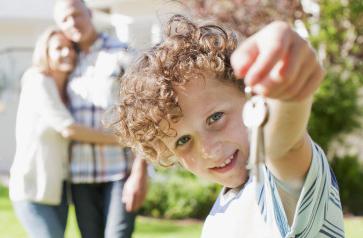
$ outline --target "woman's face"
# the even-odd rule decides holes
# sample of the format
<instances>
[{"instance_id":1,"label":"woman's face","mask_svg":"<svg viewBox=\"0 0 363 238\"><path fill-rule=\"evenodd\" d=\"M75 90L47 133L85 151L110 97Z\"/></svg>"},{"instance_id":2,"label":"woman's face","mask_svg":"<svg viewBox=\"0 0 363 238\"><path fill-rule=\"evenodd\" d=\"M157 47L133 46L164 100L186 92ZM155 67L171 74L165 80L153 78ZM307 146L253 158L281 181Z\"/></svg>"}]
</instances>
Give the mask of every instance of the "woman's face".
<instances>
[{"instance_id":1,"label":"woman's face","mask_svg":"<svg viewBox=\"0 0 363 238\"><path fill-rule=\"evenodd\" d=\"M64 35L60 33L56 33L49 39L48 46L48 57L50 70L54 71L58 71L62 72L69 73L74 69L76 62L76 52L73 43L67 39Z\"/></svg>"}]
</instances>

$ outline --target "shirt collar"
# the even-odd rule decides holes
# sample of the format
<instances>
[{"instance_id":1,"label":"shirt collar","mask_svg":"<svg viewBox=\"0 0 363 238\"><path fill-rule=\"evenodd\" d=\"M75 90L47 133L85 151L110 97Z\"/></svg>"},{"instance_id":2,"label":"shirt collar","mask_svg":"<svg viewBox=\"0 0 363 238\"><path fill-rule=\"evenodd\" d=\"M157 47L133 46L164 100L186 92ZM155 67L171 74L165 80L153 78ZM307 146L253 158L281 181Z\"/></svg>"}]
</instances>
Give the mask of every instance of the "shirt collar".
<instances>
[{"instance_id":1,"label":"shirt collar","mask_svg":"<svg viewBox=\"0 0 363 238\"><path fill-rule=\"evenodd\" d=\"M95 42L92 45L89 50L89 54L90 53L101 50L104 46L104 41L105 43L106 38L105 34L101 33L100 33L97 38Z\"/></svg>"},{"instance_id":2,"label":"shirt collar","mask_svg":"<svg viewBox=\"0 0 363 238\"><path fill-rule=\"evenodd\" d=\"M244 189L247 185L248 184L252 181L251 178L252 177L248 177L244 184L243 184L240 186L235 188L231 188L223 187L220 194L222 204L223 203L227 203L233 199L235 199Z\"/></svg>"}]
</instances>

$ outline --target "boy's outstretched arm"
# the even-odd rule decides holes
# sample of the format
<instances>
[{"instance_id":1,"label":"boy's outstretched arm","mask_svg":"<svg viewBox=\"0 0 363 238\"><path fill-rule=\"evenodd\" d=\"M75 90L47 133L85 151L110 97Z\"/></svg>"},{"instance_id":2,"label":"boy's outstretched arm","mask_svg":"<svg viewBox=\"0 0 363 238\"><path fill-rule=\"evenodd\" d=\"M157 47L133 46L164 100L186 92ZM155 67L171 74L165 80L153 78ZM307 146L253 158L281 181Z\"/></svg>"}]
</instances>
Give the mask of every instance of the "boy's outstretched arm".
<instances>
[{"instance_id":1,"label":"boy's outstretched arm","mask_svg":"<svg viewBox=\"0 0 363 238\"><path fill-rule=\"evenodd\" d=\"M267 97L269 108L269 120L264 129L267 165L272 172L278 179L285 181L302 181L308 170L311 162L311 151L310 144L306 129L311 107L313 94L320 84L324 75L324 71L317 59L313 49L285 22L273 22L246 40L236 49L231 58L231 63L238 78L244 77L246 84L251 86L254 92Z\"/></svg>"}]
</instances>

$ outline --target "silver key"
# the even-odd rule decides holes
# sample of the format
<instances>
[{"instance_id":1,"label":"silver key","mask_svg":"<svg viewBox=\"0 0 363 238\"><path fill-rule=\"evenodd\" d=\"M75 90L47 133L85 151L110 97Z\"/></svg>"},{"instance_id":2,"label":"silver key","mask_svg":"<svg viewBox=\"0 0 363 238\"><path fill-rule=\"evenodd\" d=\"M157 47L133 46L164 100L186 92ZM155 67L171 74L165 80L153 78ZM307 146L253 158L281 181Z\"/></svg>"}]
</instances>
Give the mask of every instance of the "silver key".
<instances>
[{"instance_id":1,"label":"silver key","mask_svg":"<svg viewBox=\"0 0 363 238\"><path fill-rule=\"evenodd\" d=\"M249 98L247 102L245 103L242 116L244 124L248 128L249 132L250 147L249 154L249 160L247 165L247 169L251 171L249 172L256 177L257 182L259 182L261 178L260 177L258 166L260 163L264 163L265 149L264 142L263 127L266 123L268 118L268 109L266 101L262 96L252 96L248 95L248 88L246 91L246 98Z\"/></svg>"}]
</instances>

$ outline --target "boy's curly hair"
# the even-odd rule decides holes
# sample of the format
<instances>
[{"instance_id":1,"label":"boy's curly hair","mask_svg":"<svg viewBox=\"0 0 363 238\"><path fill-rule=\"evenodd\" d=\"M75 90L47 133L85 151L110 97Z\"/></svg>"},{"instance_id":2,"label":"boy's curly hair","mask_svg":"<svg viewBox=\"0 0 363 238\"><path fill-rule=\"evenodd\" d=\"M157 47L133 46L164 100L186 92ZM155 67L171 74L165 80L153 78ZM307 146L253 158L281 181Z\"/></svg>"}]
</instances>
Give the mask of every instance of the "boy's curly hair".
<instances>
[{"instance_id":1,"label":"boy's curly hair","mask_svg":"<svg viewBox=\"0 0 363 238\"><path fill-rule=\"evenodd\" d=\"M170 122L177 122L183 115L178 103L178 98L173 86L182 85L191 80L205 80L207 75L211 75L219 79L236 82L230 62L230 57L237 44L237 39L235 33L226 31L220 26L211 24L199 25L180 15L174 15L166 24L164 40L157 45L141 55L134 65L127 70L121 81L119 104L114 109L112 113L116 113L117 121L113 120L112 127L120 139L122 144L135 148L140 151L150 160L165 166L172 164L172 154L161 141L160 138L176 136L176 131L170 127Z\"/></svg>"}]
</instances>

